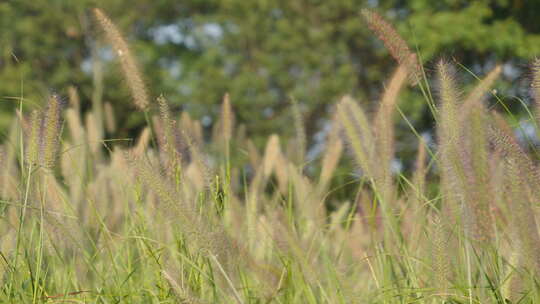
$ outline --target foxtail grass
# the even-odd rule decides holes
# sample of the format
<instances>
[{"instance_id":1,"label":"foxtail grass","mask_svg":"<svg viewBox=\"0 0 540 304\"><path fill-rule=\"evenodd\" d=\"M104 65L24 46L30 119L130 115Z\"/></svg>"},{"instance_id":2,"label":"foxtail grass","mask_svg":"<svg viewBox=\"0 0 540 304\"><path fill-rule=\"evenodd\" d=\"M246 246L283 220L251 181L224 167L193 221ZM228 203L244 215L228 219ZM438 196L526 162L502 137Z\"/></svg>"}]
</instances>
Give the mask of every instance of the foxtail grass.
<instances>
[{"instance_id":1,"label":"foxtail grass","mask_svg":"<svg viewBox=\"0 0 540 304\"><path fill-rule=\"evenodd\" d=\"M250 137L250 129L236 120L230 96L224 95L220 116L210 137L199 121L186 112L176 113L164 96L157 97L156 108L150 108L148 94L126 41L100 9L93 13L119 58L137 108L147 115L147 125L127 144L114 139L113 104L105 103L103 118L94 109L82 114L82 105L91 102L73 88L68 90L70 103L64 114L61 98L52 94L43 107L15 113L14 123L0 146L0 283L0 302L13 303L70 302L139 303L505 303L539 302L540 240L537 224L540 177L535 151L522 146L507 118L491 109L490 93L502 71L499 65L466 89L457 81L460 71L444 59L435 65L435 79L421 79L425 84L438 83L437 105L427 100L434 116L436 138L418 136L416 159L410 162L400 159L400 144L396 139L397 111L413 126L399 106L405 90L417 90L406 85L421 67L414 54L389 23L374 12L364 11L368 24L398 62L373 112L367 109L364 100L346 96L337 101L323 150L315 151L309 147L298 105L292 105L297 141L273 133L259 145ZM398 162L404 165L401 171L392 168ZM65 116L67 132L61 132ZM107 132L101 131L104 117Z\"/></svg>"},{"instance_id":2,"label":"foxtail grass","mask_svg":"<svg viewBox=\"0 0 540 304\"><path fill-rule=\"evenodd\" d=\"M141 74L140 69L125 40L122 34L117 27L101 9L95 8L93 11L94 15L105 35L108 41L112 46L116 54L120 61L123 73L125 77L128 86L131 92L135 105L139 110L144 111L146 110L149 104L149 99L147 89Z\"/></svg>"}]
</instances>

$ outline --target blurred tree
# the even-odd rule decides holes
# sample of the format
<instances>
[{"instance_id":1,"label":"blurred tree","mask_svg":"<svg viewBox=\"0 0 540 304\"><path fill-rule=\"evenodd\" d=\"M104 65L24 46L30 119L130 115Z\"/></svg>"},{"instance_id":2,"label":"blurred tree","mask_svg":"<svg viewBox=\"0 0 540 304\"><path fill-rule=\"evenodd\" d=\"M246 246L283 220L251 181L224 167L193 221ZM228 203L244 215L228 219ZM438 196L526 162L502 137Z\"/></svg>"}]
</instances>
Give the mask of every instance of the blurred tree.
<instances>
[{"instance_id":1,"label":"blurred tree","mask_svg":"<svg viewBox=\"0 0 540 304\"><path fill-rule=\"evenodd\" d=\"M120 119L123 133L140 126L142 119L134 110L120 72L116 62L110 47L102 43L101 34L92 17L90 9L94 7L100 7L107 11L126 35L144 70L145 79L155 96L159 93L174 94L173 87L177 87L175 78L170 68L169 61L189 58L194 51L188 48L182 43L172 45L168 40L159 39L158 32L161 28L187 19L175 12L184 11L183 7L170 1L157 0L151 2L139 0L119 0L115 1L95 0L80 0L76 1L58 0L35 0L29 1L10 0L0 2L0 116L0 129L5 130L13 109L20 97L24 97L24 106L36 106L42 103L46 95L52 91L68 97L67 88L71 85L77 88L83 103L83 109L89 109L92 99L103 99L112 102ZM203 13L205 7L201 5L196 8Z\"/></svg>"},{"instance_id":2,"label":"blurred tree","mask_svg":"<svg viewBox=\"0 0 540 304\"><path fill-rule=\"evenodd\" d=\"M434 56L444 49L446 53L451 52L466 64L476 64L481 63L489 56L493 56L500 61L504 60L529 58L540 52L540 35L539 37L540 23L535 19L531 19L531 12L540 9L540 2L536 1L508 0L486 0L470 1L448 0L442 1L414 0L409 3L408 13L402 17L411 25L411 30L404 34L412 39L413 34L420 50L428 59Z\"/></svg>"},{"instance_id":3,"label":"blurred tree","mask_svg":"<svg viewBox=\"0 0 540 304\"><path fill-rule=\"evenodd\" d=\"M290 96L294 96L301 105L310 137L321 129L329 107L343 94L351 94L363 101L376 100L386 79L396 65L382 45L368 30L359 13L361 8L370 7L383 13L428 64L442 54L453 57L480 74L496 62L507 62L518 67L540 51L540 25L533 12L540 10L540 2L516 0L444 0L440 1L420 0L335 0L331 1L309 0L186 0L182 1L104 0L42 0L22 1L8 0L0 3L0 94L2 107L14 104L9 97L25 96L30 103L39 102L51 87L63 93L68 84L78 87L86 108L95 94L95 60L103 63L103 99L111 101L120 117L122 136L141 123L141 115L135 115L117 66L107 63L115 62L109 47L100 43L88 9L100 6L125 33L144 70L152 97L164 92L170 101L199 116L216 117L223 93L230 92L233 107L251 135L263 136L272 132L291 133ZM429 128L430 122L420 93L415 89L404 93L403 111L421 128Z\"/></svg>"}]
</instances>

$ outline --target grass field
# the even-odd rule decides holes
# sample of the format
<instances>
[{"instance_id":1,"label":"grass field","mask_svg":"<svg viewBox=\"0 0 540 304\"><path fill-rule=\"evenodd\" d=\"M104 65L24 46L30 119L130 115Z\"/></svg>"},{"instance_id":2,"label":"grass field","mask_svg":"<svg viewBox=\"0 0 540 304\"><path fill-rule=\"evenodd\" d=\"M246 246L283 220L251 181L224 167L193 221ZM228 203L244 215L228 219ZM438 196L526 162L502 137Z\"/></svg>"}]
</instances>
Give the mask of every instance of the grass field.
<instances>
[{"instance_id":1,"label":"grass field","mask_svg":"<svg viewBox=\"0 0 540 304\"><path fill-rule=\"evenodd\" d=\"M324 150L316 160L308 159L301 113L294 104L296 137L288 140L272 134L263 149L258 149L246 135L245 128L234 123L234 98L225 95L219 119L210 138L204 137L203 127L187 113L171 113L166 97L150 98L133 55L118 30L103 12L95 9L96 21L102 26L105 38L114 48L135 105L146 116L147 126L134 140L114 138L114 105L95 102L91 110L83 114L75 88L66 99L51 94L43 107L29 112L23 111L24 96L20 96L20 106L0 149L0 227L1 303L539 303L540 241L536 219L540 197L540 173L533 150L521 146L511 125L499 114L486 108L485 99L498 97L490 90L502 71L498 66L478 81L473 89L464 93L455 79L455 68L450 62L440 61L432 78L425 75L417 57L381 17L369 11L363 12L368 24L397 60L398 67L389 79L376 110L370 114L348 95L336 104ZM399 110L399 92L409 85L423 92L436 122L436 143L418 138L417 160L413 172L395 172L391 167L395 157L394 122L406 118ZM347 157L357 163L344 178L338 171L339 163ZM540 96L540 69L533 67L532 89ZM352 189L348 200L340 201L333 193L343 188ZM530 121L536 126L536 117L531 108Z\"/></svg>"}]
</instances>

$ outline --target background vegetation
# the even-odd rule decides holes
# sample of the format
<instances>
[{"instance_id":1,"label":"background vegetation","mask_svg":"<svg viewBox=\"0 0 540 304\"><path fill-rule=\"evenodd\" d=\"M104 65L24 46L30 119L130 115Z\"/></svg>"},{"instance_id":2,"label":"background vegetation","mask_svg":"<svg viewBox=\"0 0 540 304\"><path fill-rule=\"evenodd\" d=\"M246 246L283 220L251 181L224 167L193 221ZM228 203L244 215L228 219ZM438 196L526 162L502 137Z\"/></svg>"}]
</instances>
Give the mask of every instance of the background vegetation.
<instances>
[{"instance_id":1,"label":"background vegetation","mask_svg":"<svg viewBox=\"0 0 540 304\"><path fill-rule=\"evenodd\" d=\"M201 0L175 1L111 1L85 0L77 1L47 0L21 1L9 0L0 2L0 37L1 51L0 64L3 128L9 124L8 114L15 104L9 97L18 97L23 92L28 104L40 104L51 90L67 97L67 87L76 86L85 110L94 99L102 99L114 105L119 123L118 136L125 136L142 126L144 119L133 112L109 46L100 42L101 31L90 21L89 8L100 7L108 12L124 32L138 58L152 97L164 93L174 108L185 109L198 118L205 116L205 126L215 123L222 96L227 92L234 98L238 114L237 121L246 125L248 134L263 138L274 132L291 135L284 123L290 120L290 96L298 100L305 121L308 137L313 144L313 135L323 130L329 108L344 94L349 94L366 104L378 99L385 76L394 68L389 54L359 19L359 10L366 7L377 9L394 24L399 32L419 54L429 73L433 71L434 63L441 57L453 58L477 74L485 73L497 63L506 64L502 75L510 96L526 96L522 85L510 85L520 81L527 63L540 51L539 23L532 12L539 11L540 4L535 1L489 0L469 1L448 0L433 2L426 0L400 1L393 0L283 1ZM428 130L433 126L420 93L413 91L404 96L403 112L422 130Z\"/></svg>"},{"instance_id":2,"label":"background vegetation","mask_svg":"<svg viewBox=\"0 0 540 304\"><path fill-rule=\"evenodd\" d=\"M540 240L537 223L539 173L535 148L540 77L538 61L531 61L538 39L530 10L535 6L518 1L442 1L435 5L426 1L311 2L297 1L186 1L181 4L156 2L42 1L7 1L0 4L3 49L0 69L4 130L0 149L1 279L0 300L10 303L68 302L129 303L394 303L535 303L539 298ZM383 17L367 7L378 9L397 24L397 30Z\"/></svg>"}]
</instances>

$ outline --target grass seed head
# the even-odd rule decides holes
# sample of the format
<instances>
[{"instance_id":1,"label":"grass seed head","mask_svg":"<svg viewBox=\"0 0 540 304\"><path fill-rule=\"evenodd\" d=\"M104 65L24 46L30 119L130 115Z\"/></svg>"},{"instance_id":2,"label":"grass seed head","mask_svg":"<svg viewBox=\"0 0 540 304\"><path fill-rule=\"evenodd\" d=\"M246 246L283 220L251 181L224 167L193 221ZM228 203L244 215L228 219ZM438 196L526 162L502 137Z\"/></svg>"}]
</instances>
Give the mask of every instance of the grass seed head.
<instances>
[{"instance_id":1,"label":"grass seed head","mask_svg":"<svg viewBox=\"0 0 540 304\"><path fill-rule=\"evenodd\" d=\"M42 121L41 132L42 140L40 153L42 156L42 165L47 168L53 168L56 162L60 145L60 133L62 125L62 118L61 114L63 106L63 102L58 95L54 94L49 97Z\"/></svg>"},{"instance_id":2,"label":"grass seed head","mask_svg":"<svg viewBox=\"0 0 540 304\"><path fill-rule=\"evenodd\" d=\"M149 102L148 92L138 65L129 48L128 45L123 36L116 26L102 10L96 7L93 11L96 19L104 32L107 40L112 46L121 64L121 67L128 86L131 92L135 105L140 111L144 111L148 108Z\"/></svg>"}]
</instances>

